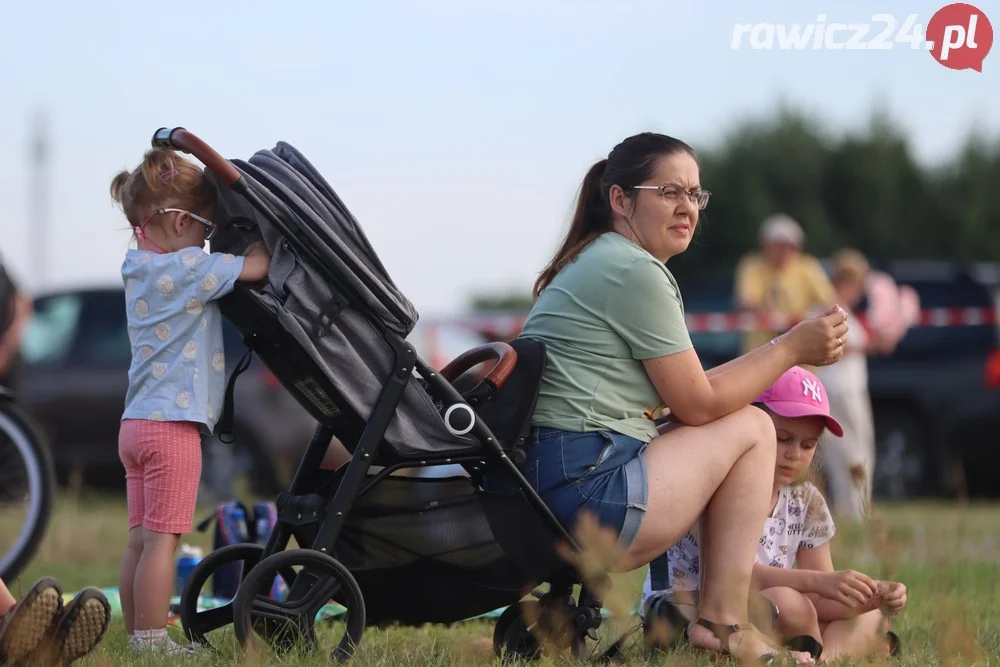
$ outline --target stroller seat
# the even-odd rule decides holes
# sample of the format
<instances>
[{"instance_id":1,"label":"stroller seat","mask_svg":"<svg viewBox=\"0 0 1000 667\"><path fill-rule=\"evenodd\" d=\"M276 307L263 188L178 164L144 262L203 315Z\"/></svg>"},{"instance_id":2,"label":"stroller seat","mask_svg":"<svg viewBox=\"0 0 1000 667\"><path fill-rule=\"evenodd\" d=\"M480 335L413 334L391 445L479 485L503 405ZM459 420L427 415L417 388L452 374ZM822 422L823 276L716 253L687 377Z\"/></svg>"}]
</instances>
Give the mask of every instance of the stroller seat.
<instances>
[{"instance_id":1,"label":"stroller seat","mask_svg":"<svg viewBox=\"0 0 1000 667\"><path fill-rule=\"evenodd\" d=\"M192 574L182 599L182 622L191 640L207 642L207 633L231 621L242 644L262 636L274 642L274 624L296 627L296 635L315 645L314 616L331 598L346 609L345 635L332 654L340 659L351 656L366 625L451 623L509 606L497 624L494 649L536 656L540 647L523 616L525 594L541 583L550 583L538 608L567 620L558 641L578 654L599 625L601 604L573 566L560 557L557 545L580 549L517 469L546 361L544 344L524 338L471 349L440 371L423 362L407 340L419 313L394 284L353 216L331 187L299 151L283 141L244 160L227 160L183 128L157 130L152 143L191 152L206 165L206 176L216 196L214 251L242 254L253 241L264 241L272 256L267 282L241 285L219 302L223 314L240 332L247 346L318 423L287 492L277 497L278 519L267 545L233 545L211 553ZM241 560L244 578L234 601L220 609L200 613L196 605L202 586L214 570ZM402 469L460 463L468 474L441 479L395 476ZM319 466L333 437L351 453L350 461L333 472ZM247 357L232 375L219 432L231 431L232 385L251 360ZM485 487L485 472L513 480L500 491ZM276 599L276 580L284 578L288 597ZM584 584L575 602L571 594L576 584ZM300 549L285 549L293 538Z\"/></svg>"}]
</instances>

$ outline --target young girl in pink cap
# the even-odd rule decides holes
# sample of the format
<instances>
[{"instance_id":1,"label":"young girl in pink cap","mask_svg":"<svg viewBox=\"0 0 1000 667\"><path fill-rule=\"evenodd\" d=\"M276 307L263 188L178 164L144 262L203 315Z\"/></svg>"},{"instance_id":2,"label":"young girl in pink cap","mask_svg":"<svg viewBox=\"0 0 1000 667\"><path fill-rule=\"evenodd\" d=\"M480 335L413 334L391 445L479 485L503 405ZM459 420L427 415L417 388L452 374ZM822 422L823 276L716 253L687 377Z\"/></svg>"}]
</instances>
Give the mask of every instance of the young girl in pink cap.
<instances>
[{"instance_id":1,"label":"young girl in pink cap","mask_svg":"<svg viewBox=\"0 0 1000 667\"><path fill-rule=\"evenodd\" d=\"M836 531L822 493L812 484L803 480L813 460L820 437L825 431L842 438L843 427L831 416L825 387L814 374L794 366L753 402L771 415L778 439L771 512L766 519L755 560L752 585L759 594L754 601L753 622L795 650L807 651L822 662L848 657L859 658L897 650L899 639L889 629L890 619L901 611L908 598L902 583L877 581L855 570L834 571L829 542ZM640 611L652 643L663 644L663 628L687 626L696 607L699 584L699 550L697 525L663 555L651 562L645 581Z\"/></svg>"}]
</instances>

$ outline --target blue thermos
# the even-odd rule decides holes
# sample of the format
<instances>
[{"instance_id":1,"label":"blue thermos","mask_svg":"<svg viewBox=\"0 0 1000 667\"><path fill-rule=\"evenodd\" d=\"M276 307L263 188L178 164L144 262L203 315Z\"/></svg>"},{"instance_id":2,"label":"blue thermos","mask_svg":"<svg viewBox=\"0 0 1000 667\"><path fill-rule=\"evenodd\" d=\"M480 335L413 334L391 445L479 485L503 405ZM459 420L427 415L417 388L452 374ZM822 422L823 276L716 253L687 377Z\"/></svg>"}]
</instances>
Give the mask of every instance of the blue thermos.
<instances>
[{"instance_id":1,"label":"blue thermos","mask_svg":"<svg viewBox=\"0 0 1000 667\"><path fill-rule=\"evenodd\" d=\"M202 552L200 548L190 546L185 544L181 548L179 556L176 563L175 586L175 596L182 596L184 589L191 574L202 559Z\"/></svg>"}]
</instances>

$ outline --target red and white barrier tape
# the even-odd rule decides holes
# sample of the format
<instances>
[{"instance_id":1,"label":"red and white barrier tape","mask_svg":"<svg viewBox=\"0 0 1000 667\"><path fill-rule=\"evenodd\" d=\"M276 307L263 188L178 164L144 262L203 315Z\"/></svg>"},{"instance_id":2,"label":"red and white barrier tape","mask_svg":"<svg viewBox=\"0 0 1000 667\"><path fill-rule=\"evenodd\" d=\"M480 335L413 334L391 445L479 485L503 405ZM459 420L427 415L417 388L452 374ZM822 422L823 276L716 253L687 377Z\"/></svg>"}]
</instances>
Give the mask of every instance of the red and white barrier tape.
<instances>
[{"instance_id":1,"label":"red and white barrier tape","mask_svg":"<svg viewBox=\"0 0 1000 667\"><path fill-rule=\"evenodd\" d=\"M783 331L795 324L797 320L787 316L747 312L712 312L708 313L689 313L686 318L689 330L693 333L711 332L716 333L766 331ZM999 322L996 308L969 307L959 308L934 308L921 310L913 327L949 327L995 325ZM521 315L484 315L480 316L463 316L447 319L432 320L429 325L446 325L492 332L500 335L515 336L520 330L526 318ZM865 313L858 313L854 316L862 323L866 323Z\"/></svg>"},{"instance_id":2,"label":"red and white barrier tape","mask_svg":"<svg viewBox=\"0 0 1000 667\"><path fill-rule=\"evenodd\" d=\"M795 324L797 320L786 316L753 313L721 312L719 313L694 313L687 316L688 327L691 332L730 332L783 331ZM921 310L912 327L951 327L992 325L997 323L996 309L990 308L973 307L969 308L936 308ZM854 318L864 325L868 324L865 313L856 313Z\"/></svg>"}]
</instances>

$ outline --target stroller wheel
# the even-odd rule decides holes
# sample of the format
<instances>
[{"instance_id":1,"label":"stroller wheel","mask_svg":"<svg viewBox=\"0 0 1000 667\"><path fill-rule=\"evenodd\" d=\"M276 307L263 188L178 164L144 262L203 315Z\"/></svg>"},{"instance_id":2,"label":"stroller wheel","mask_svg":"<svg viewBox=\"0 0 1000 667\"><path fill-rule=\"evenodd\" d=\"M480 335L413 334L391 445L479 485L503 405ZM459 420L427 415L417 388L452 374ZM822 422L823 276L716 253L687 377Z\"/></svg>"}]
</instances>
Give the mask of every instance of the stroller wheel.
<instances>
[{"instance_id":1,"label":"stroller wheel","mask_svg":"<svg viewBox=\"0 0 1000 667\"><path fill-rule=\"evenodd\" d=\"M180 617L183 629L190 641L207 646L211 646L206 634L233 623L233 607L232 600L221 606L199 612L199 598L212 591L203 591L205 584L212 578L232 574L234 588L238 583L239 577L243 576L259 562L263 549L262 545L252 544L233 544L214 551L201 560L189 577L180 601ZM215 578L216 591L220 580Z\"/></svg>"},{"instance_id":2,"label":"stroller wheel","mask_svg":"<svg viewBox=\"0 0 1000 667\"><path fill-rule=\"evenodd\" d=\"M302 639L311 651L320 648L316 632L317 618L332 616L337 626L344 625L344 633L330 654L335 661L346 661L351 656L360 642L366 622L364 601L360 588L348 569L333 557L312 549L297 549L276 553L263 560L246 575L233 603L235 632L241 647L256 642L254 634L260 635L278 650L289 648ZM282 601L267 597L277 575L290 582L287 597Z\"/></svg>"},{"instance_id":3,"label":"stroller wheel","mask_svg":"<svg viewBox=\"0 0 1000 667\"><path fill-rule=\"evenodd\" d=\"M506 608L498 620L494 630L493 643L494 652L498 658L515 659L530 661L537 659L542 651L540 643L532 631L533 624L529 624L526 618L538 618L538 603L533 601L522 601Z\"/></svg>"}]
</instances>

